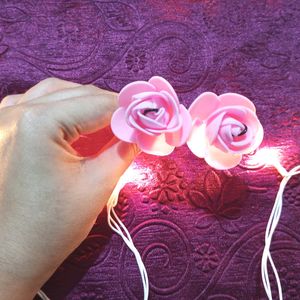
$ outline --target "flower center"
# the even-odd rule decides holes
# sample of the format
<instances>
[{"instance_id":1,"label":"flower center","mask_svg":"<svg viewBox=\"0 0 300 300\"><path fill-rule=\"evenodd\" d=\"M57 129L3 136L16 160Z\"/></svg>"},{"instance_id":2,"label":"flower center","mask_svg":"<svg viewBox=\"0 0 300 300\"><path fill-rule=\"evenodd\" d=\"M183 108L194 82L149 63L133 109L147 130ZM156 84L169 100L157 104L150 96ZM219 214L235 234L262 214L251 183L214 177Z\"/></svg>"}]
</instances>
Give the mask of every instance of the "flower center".
<instances>
[{"instance_id":1,"label":"flower center","mask_svg":"<svg viewBox=\"0 0 300 300\"><path fill-rule=\"evenodd\" d=\"M243 122L244 129L243 129L236 135L233 134L232 136L234 137L238 137L242 136L247 133L248 129L247 124L246 126Z\"/></svg>"},{"instance_id":2,"label":"flower center","mask_svg":"<svg viewBox=\"0 0 300 300\"><path fill-rule=\"evenodd\" d=\"M150 109L146 109L143 111L143 115L145 115L145 116L150 113L153 112L157 113L159 110L158 108L148 108Z\"/></svg>"}]
</instances>

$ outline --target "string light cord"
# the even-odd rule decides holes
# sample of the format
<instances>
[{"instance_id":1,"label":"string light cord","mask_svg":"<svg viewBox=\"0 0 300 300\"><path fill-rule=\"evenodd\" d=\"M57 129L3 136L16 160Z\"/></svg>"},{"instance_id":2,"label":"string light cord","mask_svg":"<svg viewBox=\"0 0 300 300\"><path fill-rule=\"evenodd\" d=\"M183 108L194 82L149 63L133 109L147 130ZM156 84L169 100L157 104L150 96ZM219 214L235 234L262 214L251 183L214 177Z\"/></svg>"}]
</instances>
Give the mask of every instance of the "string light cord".
<instances>
[{"instance_id":1,"label":"string light cord","mask_svg":"<svg viewBox=\"0 0 300 300\"><path fill-rule=\"evenodd\" d=\"M283 178L280 184L270 216L267 225L265 235L265 244L262 256L261 265L261 272L263 285L269 300L273 300L269 276L268 263L270 263L273 273L275 277L279 296L279 300L283 300L282 288L279 276L270 251L273 235L279 222L282 210L283 202L283 195L286 185L293 176L300 174L300 165L296 166L292 170L288 171L280 164L278 160L274 160L274 156L270 153L266 160L265 152L261 151L261 157L264 157L266 163L274 166ZM107 203L107 216L108 224L112 230L120 236L134 255L141 275L144 294L144 300L147 300L149 296L149 282L147 272L140 254L134 244L129 231L117 215L114 209L118 202L119 193L129 179L126 171L116 185ZM50 300L43 291L39 290L38 294L42 300Z\"/></svg>"},{"instance_id":2,"label":"string light cord","mask_svg":"<svg viewBox=\"0 0 300 300\"><path fill-rule=\"evenodd\" d=\"M119 193L124 186L128 180L129 176L127 170L120 178L113 191L108 201L107 206L107 219L109 227L122 238L126 245L131 250L135 257L141 276L143 287L144 296L143 300L147 300L149 296L149 282L147 272L143 262L140 254L134 244L130 234L126 227L117 215L114 209L118 202ZM43 300L50 300L41 289L38 293L39 297Z\"/></svg>"},{"instance_id":3,"label":"string light cord","mask_svg":"<svg viewBox=\"0 0 300 300\"><path fill-rule=\"evenodd\" d=\"M50 300L50 298L48 298L46 294L41 290L39 291L37 292L39 293L37 293L39 297L43 300Z\"/></svg>"},{"instance_id":4,"label":"string light cord","mask_svg":"<svg viewBox=\"0 0 300 300\"><path fill-rule=\"evenodd\" d=\"M272 239L280 218L282 210L283 202L283 194L286 186L290 179L294 176L300 174L300 165L296 166L292 170L288 171L277 161L272 164L278 171L283 177L281 182L276 196L274 205L271 212L267 225L265 235L265 244L262 257L261 264L261 270L262 280L264 288L269 300L272 300L272 292L269 278L268 265L268 261L272 268L273 273L275 277L279 296L279 300L283 300L282 288L279 276L275 265L271 255L270 250Z\"/></svg>"},{"instance_id":5,"label":"string light cord","mask_svg":"<svg viewBox=\"0 0 300 300\"><path fill-rule=\"evenodd\" d=\"M120 191L126 183L128 177L125 172L118 182L108 201L107 206L107 211L108 215L107 216L108 224L112 230L120 236L131 251L134 255L141 275L143 287L144 295L144 300L147 300L149 296L149 282L147 272L143 262L140 254L134 244L130 234L126 227L117 215L114 208L117 204Z\"/></svg>"}]
</instances>

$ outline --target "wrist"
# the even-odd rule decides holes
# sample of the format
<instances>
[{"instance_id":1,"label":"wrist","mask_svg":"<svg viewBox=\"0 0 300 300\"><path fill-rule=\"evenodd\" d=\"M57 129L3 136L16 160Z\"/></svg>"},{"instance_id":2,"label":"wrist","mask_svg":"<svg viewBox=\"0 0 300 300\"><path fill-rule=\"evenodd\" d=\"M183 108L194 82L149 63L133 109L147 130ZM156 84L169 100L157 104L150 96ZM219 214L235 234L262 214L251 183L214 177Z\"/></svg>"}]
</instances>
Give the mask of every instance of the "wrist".
<instances>
[{"instance_id":1,"label":"wrist","mask_svg":"<svg viewBox=\"0 0 300 300\"><path fill-rule=\"evenodd\" d=\"M32 300L36 294L38 289L31 283L24 281L21 279L10 274L6 272L2 272L2 270L0 270L0 300L7 300L11 299L18 300Z\"/></svg>"},{"instance_id":2,"label":"wrist","mask_svg":"<svg viewBox=\"0 0 300 300\"><path fill-rule=\"evenodd\" d=\"M36 267L37 262L21 250L24 247L11 247L10 243L0 242L0 292L0 300L8 300L12 299L17 300L32 300L40 288L48 278L44 272Z\"/></svg>"}]
</instances>

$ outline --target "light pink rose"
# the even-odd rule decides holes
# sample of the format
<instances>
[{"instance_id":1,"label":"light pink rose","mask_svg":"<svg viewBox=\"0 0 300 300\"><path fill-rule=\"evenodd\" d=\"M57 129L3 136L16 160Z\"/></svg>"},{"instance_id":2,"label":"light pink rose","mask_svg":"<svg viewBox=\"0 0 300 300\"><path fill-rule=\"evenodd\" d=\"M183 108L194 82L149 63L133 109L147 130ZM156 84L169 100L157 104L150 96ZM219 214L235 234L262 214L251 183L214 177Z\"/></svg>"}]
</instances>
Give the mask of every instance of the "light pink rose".
<instances>
[{"instance_id":1,"label":"light pink rose","mask_svg":"<svg viewBox=\"0 0 300 300\"><path fill-rule=\"evenodd\" d=\"M199 96L192 104L189 109L193 122L193 128L187 144L191 151L197 156L205 159L206 162L215 169L228 169L234 167L240 163L243 154L247 154L258 148L262 141L263 137L263 128L256 115L256 110L254 104L248 99L241 95L233 93L227 93L219 96L210 92L205 92Z\"/></svg>"},{"instance_id":2,"label":"light pink rose","mask_svg":"<svg viewBox=\"0 0 300 300\"><path fill-rule=\"evenodd\" d=\"M114 112L111 122L111 127L114 134L120 139L127 142L136 143L141 150L149 154L160 155L168 155L177 147L183 145L187 140L191 130L192 121L190 115L185 107L179 103L178 97L170 84L163 78L156 76L151 78L148 82L142 81L133 82L125 86L119 93L119 108Z\"/></svg>"}]
</instances>

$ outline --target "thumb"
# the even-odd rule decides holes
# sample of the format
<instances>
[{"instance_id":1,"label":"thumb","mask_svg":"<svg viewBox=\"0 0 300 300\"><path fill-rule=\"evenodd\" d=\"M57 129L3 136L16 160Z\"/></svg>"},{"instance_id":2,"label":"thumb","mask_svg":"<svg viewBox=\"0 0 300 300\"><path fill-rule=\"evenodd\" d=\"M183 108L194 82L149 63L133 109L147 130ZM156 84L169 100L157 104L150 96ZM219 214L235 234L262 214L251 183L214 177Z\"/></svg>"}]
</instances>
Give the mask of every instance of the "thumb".
<instances>
[{"instance_id":1,"label":"thumb","mask_svg":"<svg viewBox=\"0 0 300 300\"><path fill-rule=\"evenodd\" d=\"M135 158L140 152L139 148L134 144L127 143L122 141L119 141L107 149L98 156L94 158L87 158L84 163L84 172L83 176L90 181L87 183L92 186L96 193L104 196L101 200L106 203L113 189L118 181L120 177L126 170L130 165Z\"/></svg>"}]
</instances>

